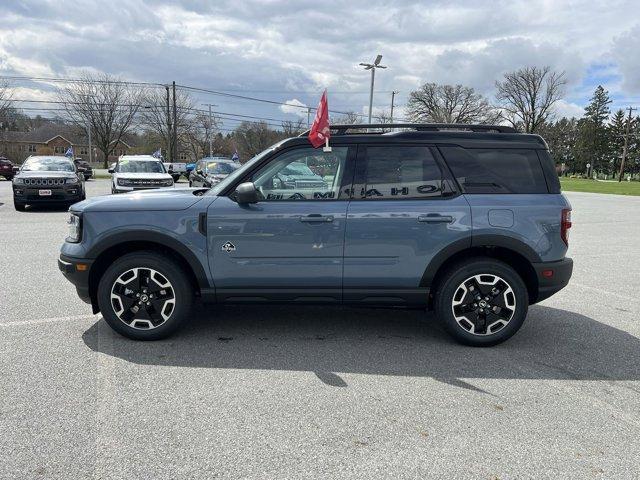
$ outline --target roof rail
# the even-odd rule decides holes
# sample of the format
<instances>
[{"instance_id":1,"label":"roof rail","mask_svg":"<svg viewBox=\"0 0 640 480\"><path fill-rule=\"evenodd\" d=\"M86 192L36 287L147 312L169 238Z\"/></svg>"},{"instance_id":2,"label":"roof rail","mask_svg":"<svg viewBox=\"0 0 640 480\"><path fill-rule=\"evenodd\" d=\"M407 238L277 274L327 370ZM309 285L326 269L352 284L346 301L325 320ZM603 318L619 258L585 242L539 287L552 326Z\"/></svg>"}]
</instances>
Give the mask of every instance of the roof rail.
<instances>
[{"instance_id":1,"label":"roof rail","mask_svg":"<svg viewBox=\"0 0 640 480\"><path fill-rule=\"evenodd\" d=\"M349 130L386 129L396 128L409 130L424 131L457 130L463 131L482 132L511 133L519 133L512 127L500 125L489 125L445 123L379 123L377 124L340 124L330 125L330 130L337 135L342 135L347 134ZM302 137L308 135L309 129L298 136Z\"/></svg>"}]
</instances>

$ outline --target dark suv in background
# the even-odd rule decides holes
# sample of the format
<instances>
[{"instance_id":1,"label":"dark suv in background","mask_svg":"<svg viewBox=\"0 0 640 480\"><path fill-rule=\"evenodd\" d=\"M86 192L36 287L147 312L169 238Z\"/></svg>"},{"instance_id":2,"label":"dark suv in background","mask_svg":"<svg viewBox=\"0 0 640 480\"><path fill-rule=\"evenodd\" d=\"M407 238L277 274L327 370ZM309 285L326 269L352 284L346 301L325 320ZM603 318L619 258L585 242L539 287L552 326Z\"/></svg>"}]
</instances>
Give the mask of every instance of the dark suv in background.
<instances>
[{"instance_id":1,"label":"dark suv in background","mask_svg":"<svg viewBox=\"0 0 640 480\"><path fill-rule=\"evenodd\" d=\"M432 309L454 339L473 346L490 346L510 338L523 325L529 306L554 294L567 284L572 272L572 259L566 258L571 207L564 196L545 141L537 135L521 134L502 126L401 124L393 125L332 125L331 150L313 149L305 135L282 141L258 155L210 189L176 189L152 191L137 195L98 197L71 207L70 234L60 252L59 267L84 299L118 332L131 338L148 340L166 337L188 320L195 297L210 303L291 303L298 310L302 304L338 304ZM374 134L376 128L396 131Z\"/></svg>"},{"instance_id":2,"label":"dark suv in background","mask_svg":"<svg viewBox=\"0 0 640 480\"><path fill-rule=\"evenodd\" d=\"M83 172L68 158L60 156L31 156L25 160L13 180L13 194L15 210L23 211L27 205L44 204L70 205L85 199L85 182Z\"/></svg>"},{"instance_id":3,"label":"dark suv in background","mask_svg":"<svg viewBox=\"0 0 640 480\"><path fill-rule=\"evenodd\" d=\"M0 176L4 177L7 180L12 180L15 174L16 170L16 166L9 160L5 157L0 157Z\"/></svg>"}]
</instances>

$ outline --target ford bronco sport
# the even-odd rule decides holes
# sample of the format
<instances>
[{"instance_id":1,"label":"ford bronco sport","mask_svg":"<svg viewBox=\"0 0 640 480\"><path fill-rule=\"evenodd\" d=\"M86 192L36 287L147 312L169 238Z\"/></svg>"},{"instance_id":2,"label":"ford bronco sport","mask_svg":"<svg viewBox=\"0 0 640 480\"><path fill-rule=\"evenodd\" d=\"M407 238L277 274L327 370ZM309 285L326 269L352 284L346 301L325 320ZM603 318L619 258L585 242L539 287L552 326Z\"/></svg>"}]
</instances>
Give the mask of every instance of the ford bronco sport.
<instances>
[{"instance_id":1,"label":"ford bronco sport","mask_svg":"<svg viewBox=\"0 0 640 480\"><path fill-rule=\"evenodd\" d=\"M332 125L331 152L312 148L305 136L284 140L254 157L211 189L186 188L97 197L70 207L70 232L61 250L58 267L76 287L79 295L118 332L133 339L149 340L167 337L188 320L195 299L209 303L310 303L433 309L447 331L458 341L473 346L490 346L508 339L522 326L529 306L563 289L572 274L572 260L566 257L571 207L560 191L560 184L544 140L537 135L521 134L505 126L399 124L395 125ZM291 164L312 172L312 180L283 181ZM394 132L372 133L380 127Z\"/></svg>"}]
</instances>

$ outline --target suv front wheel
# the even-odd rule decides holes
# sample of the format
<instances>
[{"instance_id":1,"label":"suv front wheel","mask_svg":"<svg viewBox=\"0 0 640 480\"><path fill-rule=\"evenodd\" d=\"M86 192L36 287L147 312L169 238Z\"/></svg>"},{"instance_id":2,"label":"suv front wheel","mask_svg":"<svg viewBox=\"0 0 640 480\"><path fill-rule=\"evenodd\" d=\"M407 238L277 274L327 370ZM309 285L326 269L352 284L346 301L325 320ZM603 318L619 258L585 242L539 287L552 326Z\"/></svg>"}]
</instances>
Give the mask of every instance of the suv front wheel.
<instances>
[{"instance_id":1,"label":"suv front wheel","mask_svg":"<svg viewBox=\"0 0 640 480\"><path fill-rule=\"evenodd\" d=\"M473 258L456 264L446 272L440 283L435 296L435 311L445 328L458 342L472 346L492 346L507 340L517 332L525 320L528 309L528 291L522 279L514 269L505 263L491 258Z\"/></svg>"},{"instance_id":2,"label":"suv front wheel","mask_svg":"<svg viewBox=\"0 0 640 480\"><path fill-rule=\"evenodd\" d=\"M182 267L171 259L153 252L141 251L128 254L113 263L102 276L98 288L98 302L103 317L114 330L126 337L137 340L156 340L168 337L184 324L189 317L194 298L193 287Z\"/></svg>"}]
</instances>

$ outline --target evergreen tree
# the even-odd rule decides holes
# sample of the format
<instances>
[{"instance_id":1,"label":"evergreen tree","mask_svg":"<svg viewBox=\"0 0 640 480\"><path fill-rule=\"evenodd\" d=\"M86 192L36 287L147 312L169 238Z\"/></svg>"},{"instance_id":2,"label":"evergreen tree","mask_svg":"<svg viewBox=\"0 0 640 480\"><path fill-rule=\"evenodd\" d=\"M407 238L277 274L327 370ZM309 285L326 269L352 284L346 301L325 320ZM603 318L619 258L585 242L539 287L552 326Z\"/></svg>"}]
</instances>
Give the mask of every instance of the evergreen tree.
<instances>
[{"instance_id":1,"label":"evergreen tree","mask_svg":"<svg viewBox=\"0 0 640 480\"><path fill-rule=\"evenodd\" d=\"M615 175L618 171L624 143L624 137L626 129L626 125L627 121L624 109L619 109L613 115L610 122L607 127L607 146L610 169L608 173Z\"/></svg>"},{"instance_id":2,"label":"evergreen tree","mask_svg":"<svg viewBox=\"0 0 640 480\"><path fill-rule=\"evenodd\" d=\"M590 163L594 171L609 171L609 158L607 158L608 150L607 126L606 125L610 115L609 105L611 102L608 91L599 85L595 90L590 102L585 109L585 113L582 119L579 132L579 136L576 146L583 164Z\"/></svg>"}]
</instances>

